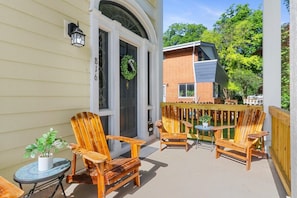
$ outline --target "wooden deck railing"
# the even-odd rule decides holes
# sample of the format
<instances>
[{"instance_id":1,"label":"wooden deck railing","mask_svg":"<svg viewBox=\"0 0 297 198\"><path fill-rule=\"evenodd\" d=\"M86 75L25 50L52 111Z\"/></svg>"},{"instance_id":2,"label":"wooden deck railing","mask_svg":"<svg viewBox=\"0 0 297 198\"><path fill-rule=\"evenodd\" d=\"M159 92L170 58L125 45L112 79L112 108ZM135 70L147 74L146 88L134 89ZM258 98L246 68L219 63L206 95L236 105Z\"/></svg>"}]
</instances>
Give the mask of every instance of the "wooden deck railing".
<instances>
[{"instance_id":1,"label":"wooden deck railing","mask_svg":"<svg viewBox=\"0 0 297 198\"><path fill-rule=\"evenodd\" d=\"M288 112L276 107L269 107L269 113L272 119L271 134L271 144L270 151L273 162L284 187L288 195L292 194L291 193L291 177L290 154L290 116L289 112ZM238 113L243 110L249 108L258 108L263 109L263 106L252 105L254 106L246 105L238 105L216 104L206 104L184 103L161 103L161 106L167 105L171 105L178 106L180 110L180 119L193 123L193 127L191 131L194 132L195 130L194 128L195 124L199 124L199 116L206 114L211 115L213 119L212 118L211 124L215 126L228 125L236 125ZM233 135L232 130L226 128L223 135L227 139L232 139ZM206 136L204 139L208 140Z\"/></svg>"},{"instance_id":2,"label":"wooden deck railing","mask_svg":"<svg viewBox=\"0 0 297 198\"><path fill-rule=\"evenodd\" d=\"M291 195L291 168L290 153L291 155L290 148L290 113L279 108L271 106L273 107L269 107L269 112L271 116L272 125L271 128L271 142L270 153L275 167L286 191L289 196Z\"/></svg>"},{"instance_id":3,"label":"wooden deck railing","mask_svg":"<svg viewBox=\"0 0 297 198\"><path fill-rule=\"evenodd\" d=\"M230 125L237 125L237 119L239 112L245 109L250 108L254 108L263 109L263 107L254 105L255 106L245 105L238 105L216 104L207 104L185 103L161 103L161 107L165 105L171 105L179 107L180 110L179 115L181 120L187 121L193 124L191 132L195 133L196 131L194 127L199 124L199 117L206 114L212 116L211 125L215 126ZM234 136L233 129L224 129L223 136L226 139L233 139ZM211 140L211 137L206 136L202 138L205 140Z\"/></svg>"}]
</instances>

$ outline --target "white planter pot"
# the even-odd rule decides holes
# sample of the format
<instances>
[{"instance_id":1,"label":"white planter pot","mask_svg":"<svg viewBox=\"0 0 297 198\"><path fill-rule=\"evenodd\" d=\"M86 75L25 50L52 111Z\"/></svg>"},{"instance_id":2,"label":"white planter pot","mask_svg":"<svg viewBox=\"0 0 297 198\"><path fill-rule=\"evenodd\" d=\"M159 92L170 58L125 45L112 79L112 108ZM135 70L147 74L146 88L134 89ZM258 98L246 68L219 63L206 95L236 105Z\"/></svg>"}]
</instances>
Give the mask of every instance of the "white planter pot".
<instances>
[{"instance_id":1,"label":"white planter pot","mask_svg":"<svg viewBox=\"0 0 297 198\"><path fill-rule=\"evenodd\" d=\"M207 123L202 123L203 128L207 128L208 127L208 123L206 122Z\"/></svg>"},{"instance_id":2,"label":"white planter pot","mask_svg":"<svg viewBox=\"0 0 297 198\"><path fill-rule=\"evenodd\" d=\"M39 155L38 160L38 171L45 171L51 169L53 166L53 158L52 156L48 157L40 157Z\"/></svg>"}]
</instances>

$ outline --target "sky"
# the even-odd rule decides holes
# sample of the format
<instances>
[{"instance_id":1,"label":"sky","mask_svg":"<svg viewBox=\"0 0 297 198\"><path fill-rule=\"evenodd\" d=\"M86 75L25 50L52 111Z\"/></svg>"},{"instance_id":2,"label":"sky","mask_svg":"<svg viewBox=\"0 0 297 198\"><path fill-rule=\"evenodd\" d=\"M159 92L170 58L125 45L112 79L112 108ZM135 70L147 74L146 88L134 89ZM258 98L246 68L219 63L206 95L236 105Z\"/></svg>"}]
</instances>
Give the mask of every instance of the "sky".
<instances>
[{"instance_id":1,"label":"sky","mask_svg":"<svg viewBox=\"0 0 297 198\"><path fill-rule=\"evenodd\" d=\"M163 0L163 31L165 32L168 28L168 27L174 23L189 23L202 24L210 30L213 28L213 24L220 18L221 14L225 12L232 4L248 4L251 9L263 9L263 0ZM281 6L282 6L281 14L282 16L281 23L289 22L289 14L282 0Z\"/></svg>"}]
</instances>

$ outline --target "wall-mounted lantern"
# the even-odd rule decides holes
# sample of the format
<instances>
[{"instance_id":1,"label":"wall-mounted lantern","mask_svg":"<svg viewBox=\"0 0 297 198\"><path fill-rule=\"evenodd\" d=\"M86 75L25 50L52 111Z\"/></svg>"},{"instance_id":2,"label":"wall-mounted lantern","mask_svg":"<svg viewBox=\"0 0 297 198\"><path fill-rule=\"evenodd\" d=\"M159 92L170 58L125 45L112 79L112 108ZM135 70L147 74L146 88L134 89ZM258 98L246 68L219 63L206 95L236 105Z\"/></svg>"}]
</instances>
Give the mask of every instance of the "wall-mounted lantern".
<instances>
[{"instance_id":1,"label":"wall-mounted lantern","mask_svg":"<svg viewBox=\"0 0 297 198\"><path fill-rule=\"evenodd\" d=\"M69 23L68 26L68 34L71 38L71 44L78 47L81 47L85 45L85 35L81 29L79 27L79 23L77 23L77 25L73 23Z\"/></svg>"}]
</instances>

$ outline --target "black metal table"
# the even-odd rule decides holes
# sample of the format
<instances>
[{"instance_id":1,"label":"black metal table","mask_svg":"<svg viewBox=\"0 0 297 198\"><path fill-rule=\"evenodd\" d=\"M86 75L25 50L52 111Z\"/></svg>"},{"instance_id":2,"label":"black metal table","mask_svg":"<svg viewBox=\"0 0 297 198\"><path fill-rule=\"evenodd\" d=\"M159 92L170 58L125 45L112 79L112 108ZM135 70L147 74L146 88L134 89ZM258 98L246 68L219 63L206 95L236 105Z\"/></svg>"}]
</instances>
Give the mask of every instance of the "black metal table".
<instances>
[{"instance_id":1,"label":"black metal table","mask_svg":"<svg viewBox=\"0 0 297 198\"><path fill-rule=\"evenodd\" d=\"M34 193L35 189L43 185L44 185L44 183L52 182L56 180L58 180L58 182L55 187L54 191L50 197L54 197L55 194L59 187L60 186L63 192L65 198L66 198L66 196L62 183L66 171L69 170L71 163L69 160L62 158L54 158L53 161L53 168L50 169L46 171L38 171L38 163L37 161L24 166L17 170L14 175L14 180L18 183L19 183L21 190L22 188L22 184L33 184L33 187L28 193L25 197L30 197ZM39 186L37 186L38 183L42 183L43 181L43 184Z\"/></svg>"}]
</instances>

